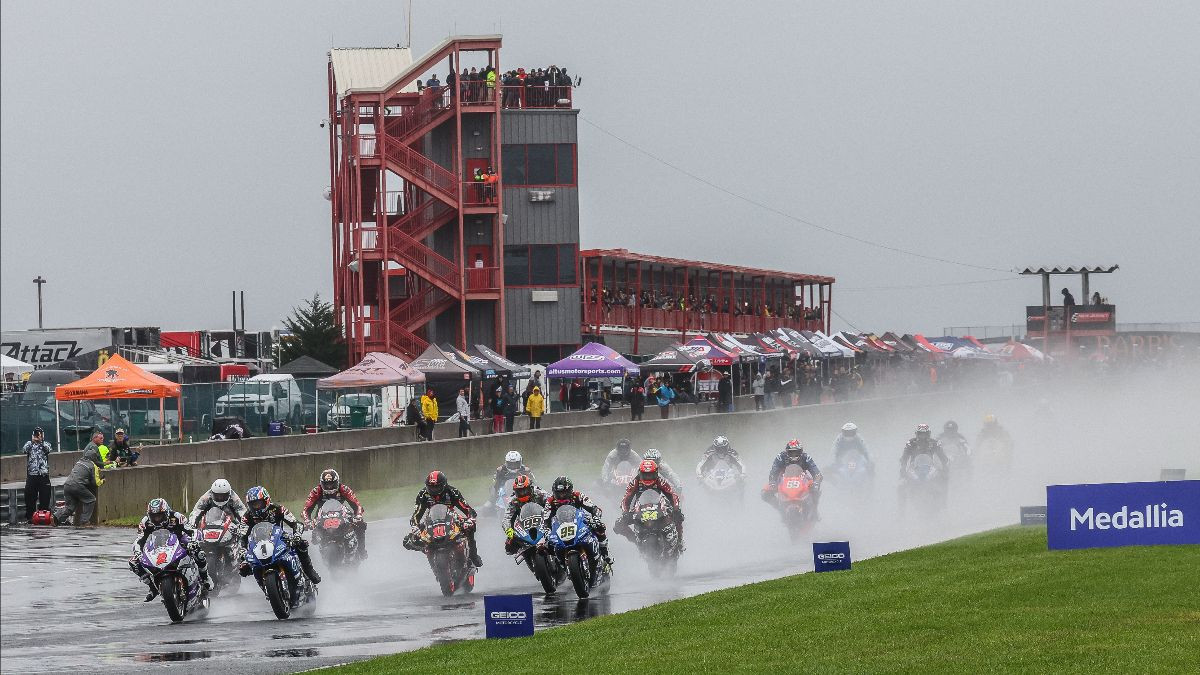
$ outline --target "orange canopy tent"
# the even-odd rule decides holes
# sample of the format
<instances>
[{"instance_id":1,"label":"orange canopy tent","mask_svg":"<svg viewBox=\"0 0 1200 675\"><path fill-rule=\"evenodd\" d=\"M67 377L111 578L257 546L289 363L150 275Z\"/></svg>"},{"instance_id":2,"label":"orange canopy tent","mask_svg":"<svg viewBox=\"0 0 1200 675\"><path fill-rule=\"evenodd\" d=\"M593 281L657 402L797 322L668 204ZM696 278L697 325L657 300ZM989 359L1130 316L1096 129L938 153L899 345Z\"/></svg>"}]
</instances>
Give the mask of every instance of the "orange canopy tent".
<instances>
[{"instance_id":1,"label":"orange canopy tent","mask_svg":"<svg viewBox=\"0 0 1200 675\"><path fill-rule=\"evenodd\" d=\"M94 372L77 381L55 387L55 401L69 401L107 399L136 399L155 398L160 399L160 420L164 419L163 401L167 398L179 398L179 414L182 421L182 398L180 385L148 372L119 355L114 355L107 360ZM179 424L180 438L182 442L182 424ZM162 429L160 424L160 438Z\"/></svg>"}]
</instances>

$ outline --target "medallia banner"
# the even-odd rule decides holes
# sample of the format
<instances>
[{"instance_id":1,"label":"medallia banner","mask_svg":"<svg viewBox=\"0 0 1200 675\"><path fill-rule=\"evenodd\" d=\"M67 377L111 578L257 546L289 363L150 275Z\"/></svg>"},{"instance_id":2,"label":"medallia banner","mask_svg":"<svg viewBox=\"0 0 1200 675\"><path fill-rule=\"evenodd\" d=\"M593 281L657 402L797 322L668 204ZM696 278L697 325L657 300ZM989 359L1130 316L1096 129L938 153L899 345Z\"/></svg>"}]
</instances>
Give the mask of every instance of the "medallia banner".
<instances>
[{"instance_id":1,"label":"medallia banner","mask_svg":"<svg viewBox=\"0 0 1200 675\"><path fill-rule=\"evenodd\" d=\"M1067 485L1047 486L1047 520L1048 548L1053 549L1067 549L1145 545L1200 544L1200 480Z\"/></svg>"}]
</instances>

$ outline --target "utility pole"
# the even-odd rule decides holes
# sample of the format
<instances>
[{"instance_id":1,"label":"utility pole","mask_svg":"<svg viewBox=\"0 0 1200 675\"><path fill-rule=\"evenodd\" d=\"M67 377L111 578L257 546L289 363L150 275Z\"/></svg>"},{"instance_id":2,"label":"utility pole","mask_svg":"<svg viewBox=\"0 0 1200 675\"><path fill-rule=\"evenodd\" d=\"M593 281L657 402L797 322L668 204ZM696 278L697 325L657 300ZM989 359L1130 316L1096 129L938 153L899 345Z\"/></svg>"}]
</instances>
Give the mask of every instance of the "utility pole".
<instances>
[{"instance_id":1,"label":"utility pole","mask_svg":"<svg viewBox=\"0 0 1200 675\"><path fill-rule=\"evenodd\" d=\"M48 282L39 275L32 281L37 285L38 307L38 328L42 329L43 327L42 289L42 285Z\"/></svg>"}]
</instances>

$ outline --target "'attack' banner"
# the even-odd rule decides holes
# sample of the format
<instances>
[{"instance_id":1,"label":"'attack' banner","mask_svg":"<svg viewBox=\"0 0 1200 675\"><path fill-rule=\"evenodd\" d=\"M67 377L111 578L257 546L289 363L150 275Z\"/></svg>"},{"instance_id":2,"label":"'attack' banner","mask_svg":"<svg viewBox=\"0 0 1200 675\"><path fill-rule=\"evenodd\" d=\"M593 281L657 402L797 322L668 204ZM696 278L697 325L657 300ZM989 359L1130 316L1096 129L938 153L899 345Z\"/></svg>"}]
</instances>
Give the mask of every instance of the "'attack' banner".
<instances>
[{"instance_id":1,"label":"'attack' banner","mask_svg":"<svg viewBox=\"0 0 1200 675\"><path fill-rule=\"evenodd\" d=\"M1048 548L1053 549L1067 549L1145 545L1200 544L1200 480L1067 485L1047 486L1047 520Z\"/></svg>"}]
</instances>

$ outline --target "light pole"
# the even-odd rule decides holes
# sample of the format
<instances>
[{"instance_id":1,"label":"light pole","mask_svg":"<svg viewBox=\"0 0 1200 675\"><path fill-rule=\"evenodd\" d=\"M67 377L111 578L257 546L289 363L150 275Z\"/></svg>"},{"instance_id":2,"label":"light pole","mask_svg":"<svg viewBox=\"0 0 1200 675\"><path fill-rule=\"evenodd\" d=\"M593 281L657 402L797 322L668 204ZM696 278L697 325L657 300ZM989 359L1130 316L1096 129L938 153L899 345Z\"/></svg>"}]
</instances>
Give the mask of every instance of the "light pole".
<instances>
[{"instance_id":1,"label":"light pole","mask_svg":"<svg viewBox=\"0 0 1200 675\"><path fill-rule=\"evenodd\" d=\"M42 293L42 285L48 282L39 275L32 281L37 285L38 305L38 328L43 329Z\"/></svg>"}]
</instances>

